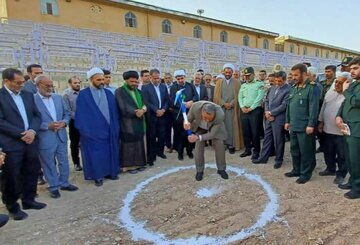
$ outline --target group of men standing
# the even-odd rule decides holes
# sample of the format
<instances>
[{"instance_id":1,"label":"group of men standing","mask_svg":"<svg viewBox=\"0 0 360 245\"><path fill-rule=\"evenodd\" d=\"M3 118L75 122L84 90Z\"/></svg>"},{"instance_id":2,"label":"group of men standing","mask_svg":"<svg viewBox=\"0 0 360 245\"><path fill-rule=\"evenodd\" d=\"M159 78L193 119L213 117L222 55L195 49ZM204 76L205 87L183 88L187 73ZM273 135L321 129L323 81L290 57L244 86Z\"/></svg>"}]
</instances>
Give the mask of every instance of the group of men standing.
<instances>
[{"instance_id":1,"label":"group of men standing","mask_svg":"<svg viewBox=\"0 0 360 245\"><path fill-rule=\"evenodd\" d=\"M139 72L130 70L123 73L124 85L116 89L110 85L111 75L110 71L94 68L86 72L90 87L80 90L81 82L78 77L71 77L68 82L70 87L61 96L54 93L54 84L50 77L43 75L41 65L32 65L28 67L29 80L25 82L23 74L18 70L11 68L2 71L3 86L0 90L0 145L6 154L2 177L2 199L11 216L17 221L27 217L17 202L20 197L23 209L43 209L46 204L35 201L37 180L40 173L44 174L51 198L60 198L60 191L77 191L77 187L69 182L69 168L66 127L69 127L71 157L77 171L83 170L85 179L94 181L96 186L102 186L104 178L116 180L121 171L134 174L145 169L147 164L152 166L158 157L166 159L165 151L177 150L178 160L183 160L185 151L189 158L193 160L195 148L196 180L202 181L204 169L204 147L209 144L214 146L219 175L227 180L225 150L232 154L245 147L240 157L250 156L254 164L266 163L271 155L275 155L274 169L281 168L283 161L286 131L290 131L290 147L293 169L284 175L297 178L296 183L303 184L310 180L316 164L315 154L316 134L320 138L327 168L320 175L337 175L334 181L340 188L351 190L344 195L348 198L360 198L360 168L358 164L360 139L360 58L356 58L346 64L348 70L335 75L336 66L325 67L326 80L320 82L313 79L314 72L304 64L297 64L291 68L291 82L284 71L278 71L270 75L268 82L256 79L254 68L248 67L242 71L242 82L233 76L235 69L232 64L225 64L221 75L217 76L214 85L212 75L199 71L195 73L191 82L186 81L185 70L174 71L174 82L171 74L166 73L162 82L159 70L142 71L139 84ZM262 149L259 141L264 126L264 141ZM350 175L349 183L344 183L347 171ZM82 167L79 155L79 145L81 149Z\"/></svg>"}]
</instances>

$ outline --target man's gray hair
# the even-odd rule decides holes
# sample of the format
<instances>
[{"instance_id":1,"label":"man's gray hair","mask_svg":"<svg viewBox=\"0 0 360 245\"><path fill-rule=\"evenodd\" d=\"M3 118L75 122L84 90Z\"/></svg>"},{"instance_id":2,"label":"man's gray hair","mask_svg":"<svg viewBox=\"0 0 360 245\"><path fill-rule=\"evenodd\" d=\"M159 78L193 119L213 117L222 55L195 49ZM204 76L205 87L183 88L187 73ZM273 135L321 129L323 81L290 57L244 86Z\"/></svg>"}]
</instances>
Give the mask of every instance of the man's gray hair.
<instances>
[{"instance_id":1,"label":"man's gray hair","mask_svg":"<svg viewBox=\"0 0 360 245\"><path fill-rule=\"evenodd\" d=\"M337 74L337 79L339 77L343 77L347 79L347 81L351 81L350 82L353 80L351 76L351 73L349 72L341 72Z\"/></svg>"},{"instance_id":2,"label":"man's gray hair","mask_svg":"<svg viewBox=\"0 0 360 245\"><path fill-rule=\"evenodd\" d=\"M38 83L39 83L46 79L50 79L51 81L51 78L49 76L45 75L41 75L37 76L34 80L35 84L38 85Z\"/></svg>"},{"instance_id":3,"label":"man's gray hair","mask_svg":"<svg viewBox=\"0 0 360 245\"><path fill-rule=\"evenodd\" d=\"M215 114L216 110L216 109L215 105L210 103L207 103L203 106L202 111L207 113L208 114Z\"/></svg>"},{"instance_id":4,"label":"man's gray hair","mask_svg":"<svg viewBox=\"0 0 360 245\"><path fill-rule=\"evenodd\" d=\"M200 73L202 72L195 72L194 74L194 78L199 75L200 77L204 76Z\"/></svg>"},{"instance_id":5,"label":"man's gray hair","mask_svg":"<svg viewBox=\"0 0 360 245\"><path fill-rule=\"evenodd\" d=\"M314 75L318 76L317 75L318 70L314 67L308 67L307 70L307 72L313 75Z\"/></svg>"}]
</instances>

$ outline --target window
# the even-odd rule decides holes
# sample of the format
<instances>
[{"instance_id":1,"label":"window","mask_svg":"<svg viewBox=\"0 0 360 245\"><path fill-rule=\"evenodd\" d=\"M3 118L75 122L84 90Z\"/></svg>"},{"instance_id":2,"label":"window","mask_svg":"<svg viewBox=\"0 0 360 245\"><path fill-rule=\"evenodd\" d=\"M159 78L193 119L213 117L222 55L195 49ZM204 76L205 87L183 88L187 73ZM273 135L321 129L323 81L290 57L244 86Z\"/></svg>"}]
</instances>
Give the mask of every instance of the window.
<instances>
[{"instance_id":1,"label":"window","mask_svg":"<svg viewBox=\"0 0 360 245\"><path fill-rule=\"evenodd\" d=\"M329 51L326 51L326 58L329 59L330 53Z\"/></svg>"},{"instance_id":2,"label":"window","mask_svg":"<svg viewBox=\"0 0 360 245\"><path fill-rule=\"evenodd\" d=\"M294 44L291 44L290 47L290 53L294 54L295 52L295 48Z\"/></svg>"},{"instance_id":3,"label":"window","mask_svg":"<svg viewBox=\"0 0 360 245\"><path fill-rule=\"evenodd\" d=\"M335 54L335 59L338 59L338 55L339 56L337 51Z\"/></svg>"},{"instance_id":4,"label":"window","mask_svg":"<svg viewBox=\"0 0 360 245\"><path fill-rule=\"evenodd\" d=\"M263 49L269 49L269 41L266 39L264 39L263 42Z\"/></svg>"},{"instance_id":5,"label":"window","mask_svg":"<svg viewBox=\"0 0 360 245\"><path fill-rule=\"evenodd\" d=\"M228 41L228 33L226 31L222 31L220 34L220 41L223 42L227 43Z\"/></svg>"},{"instance_id":6,"label":"window","mask_svg":"<svg viewBox=\"0 0 360 245\"><path fill-rule=\"evenodd\" d=\"M170 21L168 20L164 20L162 23L162 32L165 33L172 33L172 25Z\"/></svg>"},{"instance_id":7,"label":"window","mask_svg":"<svg viewBox=\"0 0 360 245\"><path fill-rule=\"evenodd\" d=\"M194 38L202 38L202 28L198 25L196 26L195 26L193 30L193 34Z\"/></svg>"},{"instance_id":8,"label":"window","mask_svg":"<svg viewBox=\"0 0 360 245\"><path fill-rule=\"evenodd\" d=\"M303 47L303 55L306 56L307 54L307 47Z\"/></svg>"},{"instance_id":9,"label":"window","mask_svg":"<svg viewBox=\"0 0 360 245\"><path fill-rule=\"evenodd\" d=\"M57 0L41 0L40 4L41 8L41 14L48 15L52 15L57 16L58 14L58 5Z\"/></svg>"},{"instance_id":10,"label":"window","mask_svg":"<svg viewBox=\"0 0 360 245\"><path fill-rule=\"evenodd\" d=\"M243 38L243 46L249 46L249 36L247 35L246 34Z\"/></svg>"},{"instance_id":11,"label":"window","mask_svg":"<svg viewBox=\"0 0 360 245\"><path fill-rule=\"evenodd\" d=\"M136 28L137 26L136 16L131 12L128 12L125 16L125 26L128 27Z\"/></svg>"},{"instance_id":12,"label":"window","mask_svg":"<svg viewBox=\"0 0 360 245\"><path fill-rule=\"evenodd\" d=\"M318 49L316 49L315 56L318 57L319 57L320 53L320 50Z\"/></svg>"}]
</instances>

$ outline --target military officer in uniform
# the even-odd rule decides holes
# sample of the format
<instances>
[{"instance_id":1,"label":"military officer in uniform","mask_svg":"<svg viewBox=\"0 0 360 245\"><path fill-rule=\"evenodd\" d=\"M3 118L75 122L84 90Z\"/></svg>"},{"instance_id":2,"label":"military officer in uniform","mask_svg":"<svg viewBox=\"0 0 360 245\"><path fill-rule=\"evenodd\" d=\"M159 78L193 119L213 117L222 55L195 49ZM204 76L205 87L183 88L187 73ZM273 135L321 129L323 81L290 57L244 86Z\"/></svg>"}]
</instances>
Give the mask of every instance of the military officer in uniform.
<instances>
[{"instance_id":1,"label":"military officer in uniform","mask_svg":"<svg viewBox=\"0 0 360 245\"><path fill-rule=\"evenodd\" d=\"M285 174L286 177L300 177L295 181L300 184L303 184L310 180L311 176L316 164L315 151L315 134L314 130L316 126L318 114L320 93L319 89L314 82L307 81L307 67L303 64L298 64L292 67L293 80L297 83L292 87L289 97L289 101L286 114L285 130L290 130L290 142L291 140L290 148L292 159L293 167L292 171Z\"/></svg>"},{"instance_id":2,"label":"military officer in uniform","mask_svg":"<svg viewBox=\"0 0 360 245\"><path fill-rule=\"evenodd\" d=\"M345 135L345 158L348 165L350 176L349 182L345 184L339 185L339 188L344 189L350 189L350 191L344 194L345 197L351 199L360 198L360 166L359 162L360 156L360 85L360 56L352 60L349 65L350 67L351 77L357 81L352 83L348 81L343 84L343 95L345 96L345 100L339 110L336 120L337 125Z\"/></svg>"}]
</instances>

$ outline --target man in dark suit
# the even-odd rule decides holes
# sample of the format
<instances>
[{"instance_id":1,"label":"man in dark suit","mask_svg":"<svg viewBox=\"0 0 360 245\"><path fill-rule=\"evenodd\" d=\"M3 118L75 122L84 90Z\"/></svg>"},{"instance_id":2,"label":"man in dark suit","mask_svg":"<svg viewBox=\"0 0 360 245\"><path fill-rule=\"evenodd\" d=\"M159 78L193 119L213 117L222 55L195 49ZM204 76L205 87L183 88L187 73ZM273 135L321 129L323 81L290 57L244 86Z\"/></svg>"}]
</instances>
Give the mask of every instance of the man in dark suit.
<instances>
[{"instance_id":1,"label":"man in dark suit","mask_svg":"<svg viewBox=\"0 0 360 245\"><path fill-rule=\"evenodd\" d=\"M202 83L202 74L200 72L196 72L194 75L194 80L193 80L196 91L199 98L199 100L208 100L207 93L205 86Z\"/></svg>"},{"instance_id":2,"label":"man in dark suit","mask_svg":"<svg viewBox=\"0 0 360 245\"><path fill-rule=\"evenodd\" d=\"M41 116L35 104L33 94L25 91L19 91L22 89L24 82L23 74L18 70L9 67L2 72L4 87L0 89L0 144L7 156L3 170L2 179L2 200L14 220L21 220L26 218L27 214L21 210L17 201L21 196L23 209L40 209L45 208L46 204L35 201L37 185L37 179L40 168L37 132L39 131L41 120Z\"/></svg>"},{"instance_id":3,"label":"man in dark suit","mask_svg":"<svg viewBox=\"0 0 360 245\"><path fill-rule=\"evenodd\" d=\"M150 72L150 77L151 83L144 85L141 92L143 97L143 101L148 109L147 112L147 121L148 131L147 135L148 139L147 163L152 166L158 155L161 158L165 159L167 158L164 152L165 137L166 121L165 112L169 109L168 96L167 89L165 85L160 83L160 72L156 69L152 69Z\"/></svg>"},{"instance_id":4,"label":"man in dark suit","mask_svg":"<svg viewBox=\"0 0 360 245\"><path fill-rule=\"evenodd\" d=\"M207 100L211 102L213 102L215 86L211 85L212 77L212 75L210 74L205 74L204 77L205 85Z\"/></svg>"},{"instance_id":5,"label":"man in dark suit","mask_svg":"<svg viewBox=\"0 0 360 245\"><path fill-rule=\"evenodd\" d=\"M38 76L43 74L43 71L41 66L37 64L32 64L27 67L27 71L29 78L24 84L23 88L21 89L24 91L30 92L34 94L36 94L38 90L37 89L35 82L35 78Z\"/></svg>"},{"instance_id":6,"label":"man in dark suit","mask_svg":"<svg viewBox=\"0 0 360 245\"><path fill-rule=\"evenodd\" d=\"M286 83L286 73L282 71L275 73L275 84L270 88L269 92L265 101L265 114L266 122L265 134L262 151L258 159L253 160L253 164L259 164L266 163L270 155L272 146L274 143L275 149L275 163L274 168L277 169L281 167L283 160L285 141L285 130L284 128L286 111L289 95L290 89L290 85Z\"/></svg>"},{"instance_id":7,"label":"man in dark suit","mask_svg":"<svg viewBox=\"0 0 360 245\"><path fill-rule=\"evenodd\" d=\"M187 132L183 129L183 117L181 112L180 103L173 104L175 99L177 91L184 89L182 93L187 113L194 102L198 101L198 96L194 85L185 81L186 75L184 70L178 70L174 72L174 76L177 82L173 84L170 90L170 106L173 110L174 134L174 144L178 153L178 158L180 161L183 160L183 156L184 148L186 148L187 153L190 159L194 157L192 152L194 147L194 143L189 143L187 136Z\"/></svg>"},{"instance_id":8,"label":"man in dark suit","mask_svg":"<svg viewBox=\"0 0 360 245\"><path fill-rule=\"evenodd\" d=\"M172 153L174 147L172 143L172 133L173 121L172 108L169 107L167 111L165 113L166 122L165 137L165 145L167 149L165 150L169 153ZM167 90L168 96L170 96L170 91L171 87L173 84L173 79L172 74L168 73L165 73L164 76L164 85L166 86Z\"/></svg>"}]
</instances>

